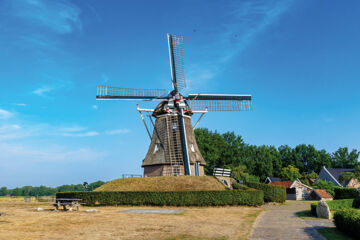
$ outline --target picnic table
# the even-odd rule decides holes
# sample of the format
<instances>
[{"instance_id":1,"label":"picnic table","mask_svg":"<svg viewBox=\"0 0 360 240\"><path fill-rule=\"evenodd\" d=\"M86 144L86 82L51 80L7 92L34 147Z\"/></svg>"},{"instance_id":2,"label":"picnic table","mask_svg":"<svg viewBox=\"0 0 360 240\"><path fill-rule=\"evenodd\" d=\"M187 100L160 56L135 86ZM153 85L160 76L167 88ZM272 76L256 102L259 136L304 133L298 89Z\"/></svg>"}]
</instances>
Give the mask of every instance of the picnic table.
<instances>
[{"instance_id":1,"label":"picnic table","mask_svg":"<svg viewBox=\"0 0 360 240\"><path fill-rule=\"evenodd\" d=\"M81 205L80 201L83 199L64 198L56 198L56 203L52 204L56 207L56 210L59 210L60 207L63 206L64 211L68 211L67 210L66 206L69 206L69 211L72 211L73 207L77 207L76 208L78 212Z\"/></svg>"}]
</instances>

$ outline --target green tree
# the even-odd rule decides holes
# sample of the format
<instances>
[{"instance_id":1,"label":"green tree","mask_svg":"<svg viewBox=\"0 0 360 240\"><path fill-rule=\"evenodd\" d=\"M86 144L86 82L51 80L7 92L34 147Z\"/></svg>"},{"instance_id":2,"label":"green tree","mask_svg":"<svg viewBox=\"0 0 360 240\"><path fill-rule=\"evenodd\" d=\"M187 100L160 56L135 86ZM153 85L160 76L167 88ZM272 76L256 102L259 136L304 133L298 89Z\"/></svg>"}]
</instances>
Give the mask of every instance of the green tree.
<instances>
[{"instance_id":1,"label":"green tree","mask_svg":"<svg viewBox=\"0 0 360 240\"><path fill-rule=\"evenodd\" d=\"M290 165L289 166L282 168L281 175L281 179L284 180L292 180L290 181L296 180L296 179L301 177L301 174L299 173L299 169L294 167L295 166Z\"/></svg>"},{"instance_id":2,"label":"green tree","mask_svg":"<svg viewBox=\"0 0 360 240\"><path fill-rule=\"evenodd\" d=\"M87 189L89 190L87 191L91 191L103 185L105 182L101 181L97 181L89 184Z\"/></svg>"},{"instance_id":3,"label":"green tree","mask_svg":"<svg viewBox=\"0 0 360 240\"><path fill-rule=\"evenodd\" d=\"M6 187L1 187L0 190L0 196L6 196L8 193L8 191Z\"/></svg>"},{"instance_id":4,"label":"green tree","mask_svg":"<svg viewBox=\"0 0 360 240\"><path fill-rule=\"evenodd\" d=\"M347 182L353 178L355 178L355 173L351 172L345 172L341 174L340 174L339 178L339 182L342 183Z\"/></svg>"},{"instance_id":5,"label":"green tree","mask_svg":"<svg viewBox=\"0 0 360 240\"><path fill-rule=\"evenodd\" d=\"M358 166L359 166L359 161L358 161L360 153L355 149L353 149L349 154L349 151L347 147L342 147L344 148L339 148L337 151L332 154L332 159L333 167L338 168L354 168Z\"/></svg>"},{"instance_id":6,"label":"green tree","mask_svg":"<svg viewBox=\"0 0 360 240\"><path fill-rule=\"evenodd\" d=\"M318 189L324 189L333 196L335 195L335 194L334 190L336 186L331 182L323 181L325 180L317 180L312 186L313 188Z\"/></svg>"},{"instance_id":7,"label":"green tree","mask_svg":"<svg viewBox=\"0 0 360 240\"><path fill-rule=\"evenodd\" d=\"M247 168L245 165L238 165L240 166L230 168L232 169L231 177L235 178L233 179L241 180L245 182L259 182L260 180L260 178L256 176L250 174L246 172Z\"/></svg>"},{"instance_id":8,"label":"green tree","mask_svg":"<svg viewBox=\"0 0 360 240\"><path fill-rule=\"evenodd\" d=\"M310 181L318 178L318 174L314 172L310 173L306 173L302 174L302 177L300 178L301 182L305 184L310 186L310 184L311 186Z\"/></svg>"}]
</instances>

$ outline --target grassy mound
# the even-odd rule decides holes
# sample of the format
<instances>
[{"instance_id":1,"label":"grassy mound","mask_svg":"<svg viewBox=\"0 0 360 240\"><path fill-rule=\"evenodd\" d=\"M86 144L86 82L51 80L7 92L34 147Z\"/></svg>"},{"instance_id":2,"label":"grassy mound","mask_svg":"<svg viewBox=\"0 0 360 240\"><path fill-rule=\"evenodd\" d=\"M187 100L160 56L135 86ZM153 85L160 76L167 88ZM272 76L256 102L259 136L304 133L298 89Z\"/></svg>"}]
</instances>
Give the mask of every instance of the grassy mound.
<instances>
[{"instance_id":1,"label":"grassy mound","mask_svg":"<svg viewBox=\"0 0 360 240\"><path fill-rule=\"evenodd\" d=\"M98 192L103 191L203 191L220 190L224 190L225 186L221 183L214 177L210 176L163 176L159 177L153 177L135 178L131 178L117 179L107 183L94 190Z\"/></svg>"}]
</instances>

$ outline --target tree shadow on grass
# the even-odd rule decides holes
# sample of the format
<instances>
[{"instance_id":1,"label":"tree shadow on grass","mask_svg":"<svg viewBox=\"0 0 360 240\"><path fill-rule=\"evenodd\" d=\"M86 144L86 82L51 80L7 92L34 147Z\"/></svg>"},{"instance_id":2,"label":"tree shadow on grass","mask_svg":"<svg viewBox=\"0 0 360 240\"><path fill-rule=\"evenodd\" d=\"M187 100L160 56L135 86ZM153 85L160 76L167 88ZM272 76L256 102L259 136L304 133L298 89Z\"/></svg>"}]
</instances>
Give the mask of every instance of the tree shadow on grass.
<instances>
[{"instance_id":1,"label":"tree shadow on grass","mask_svg":"<svg viewBox=\"0 0 360 240\"><path fill-rule=\"evenodd\" d=\"M303 219L307 219L322 220L326 220L328 219L319 218L313 215L310 210L303 210L305 211L300 211L295 213L296 216Z\"/></svg>"},{"instance_id":2,"label":"tree shadow on grass","mask_svg":"<svg viewBox=\"0 0 360 240\"><path fill-rule=\"evenodd\" d=\"M349 236L348 236L335 228L325 227L326 228L321 228L317 229L318 232L328 240L354 240L356 239Z\"/></svg>"}]
</instances>

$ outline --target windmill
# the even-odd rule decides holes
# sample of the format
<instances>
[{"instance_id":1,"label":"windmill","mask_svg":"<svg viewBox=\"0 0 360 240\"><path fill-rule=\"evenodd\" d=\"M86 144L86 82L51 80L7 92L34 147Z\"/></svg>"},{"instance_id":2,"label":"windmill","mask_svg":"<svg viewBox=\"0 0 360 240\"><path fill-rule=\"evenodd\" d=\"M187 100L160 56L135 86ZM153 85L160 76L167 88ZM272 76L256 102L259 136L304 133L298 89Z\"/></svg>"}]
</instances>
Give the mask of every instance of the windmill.
<instances>
[{"instance_id":1,"label":"windmill","mask_svg":"<svg viewBox=\"0 0 360 240\"><path fill-rule=\"evenodd\" d=\"M97 100L132 100L161 101L155 109L142 109L137 107L151 141L147 154L142 164L144 171L144 176L167 176L190 175L200 176L204 174L204 167L206 164L201 154L197 145L191 120L191 116L195 113L202 113L195 125L196 127L203 115L209 111L240 111L252 109L251 95L217 94L190 94L187 96L183 96L180 91L186 87L183 52L183 37L180 35L175 35L167 34L170 61L172 88L171 93L163 89L143 89L123 88L100 85L97 86ZM148 112L154 132L151 134L143 116L142 112Z\"/></svg>"}]
</instances>

